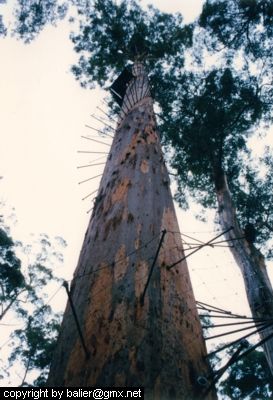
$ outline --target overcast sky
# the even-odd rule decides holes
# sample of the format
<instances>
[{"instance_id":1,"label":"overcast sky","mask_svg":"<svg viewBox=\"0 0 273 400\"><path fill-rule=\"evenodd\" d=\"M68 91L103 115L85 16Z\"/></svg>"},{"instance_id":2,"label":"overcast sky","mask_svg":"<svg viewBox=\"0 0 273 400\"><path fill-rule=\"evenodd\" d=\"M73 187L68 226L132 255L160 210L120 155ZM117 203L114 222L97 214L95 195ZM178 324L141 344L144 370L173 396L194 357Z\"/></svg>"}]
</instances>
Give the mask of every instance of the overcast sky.
<instances>
[{"instance_id":1,"label":"overcast sky","mask_svg":"<svg viewBox=\"0 0 273 400\"><path fill-rule=\"evenodd\" d=\"M62 236L68 243L64 266L59 272L67 278L71 277L76 264L89 218L90 200L82 198L98 187L99 178L88 183L79 185L79 181L102 172L102 167L96 170L76 168L81 165L94 160L97 156L79 154L76 150L86 150L107 151L107 146L91 144L80 138L81 135L94 134L84 124L100 127L89 115L95 113L98 117L99 113L96 107L101 107L105 93L99 90L83 90L77 83L69 70L76 58L69 37L69 26L65 23L60 23L57 28L47 27L32 44L26 45L14 39L0 39L1 62L0 67L0 108L1 112L0 125L1 144L0 149L0 177L1 199L5 201L8 207L15 207L18 221L15 232L16 237L28 241L30 233L46 233L52 236ZM244 291L239 271L225 248L212 250L206 249L188 259L196 298L238 312L247 309ZM192 235L202 240L208 240L215 236L213 223L205 224L196 222L190 210L187 214L179 212L179 220L182 232ZM199 14L203 1L197 0L158 1L149 2L165 11L181 11L187 23Z\"/></svg>"}]
</instances>

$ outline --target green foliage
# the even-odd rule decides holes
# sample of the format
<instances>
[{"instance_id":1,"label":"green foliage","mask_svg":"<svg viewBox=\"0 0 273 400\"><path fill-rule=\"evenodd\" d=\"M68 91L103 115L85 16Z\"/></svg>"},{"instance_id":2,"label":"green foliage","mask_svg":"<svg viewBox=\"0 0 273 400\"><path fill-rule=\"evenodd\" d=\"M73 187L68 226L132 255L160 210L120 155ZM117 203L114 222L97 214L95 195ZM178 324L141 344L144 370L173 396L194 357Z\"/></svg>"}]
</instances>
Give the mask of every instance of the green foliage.
<instances>
[{"instance_id":1,"label":"green foliage","mask_svg":"<svg viewBox=\"0 0 273 400\"><path fill-rule=\"evenodd\" d=\"M52 268L64 261L60 248L66 247L66 242L58 236L53 242L46 234L41 234L36 242L35 241L30 245L24 245L20 242L14 240L3 220L1 220L0 233L0 321L7 321L14 320L23 327L10 332L10 352L8 360L1 360L0 368L3 376L11 377L18 364L25 370L21 385L28 385L26 380L31 372L29 384L32 384L33 376L37 378L34 384L41 385L45 382L60 323L60 315L55 313L48 304L48 292L61 285L62 280L53 275ZM40 376L36 376L40 370Z\"/></svg>"},{"instance_id":2,"label":"green foliage","mask_svg":"<svg viewBox=\"0 0 273 400\"><path fill-rule=\"evenodd\" d=\"M273 390L273 380L263 351L255 349L250 352L238 360L232 363L220 379L217 384L218 393L222 395L224 399L240 400L244 399L255 400L264 400L272 398ZM234 354L241 348L239 355L250 349L253 344L244 339L244 340L230 345L223 343L217 345L211 352L216 351L209 358L210 365L214 372L220 371L231 359ZM214 325L213 319L208 313L201 313L200 318L205 336L209 337L213 334L210 330Z\"/></svg>"},{"instance_id":3,"label":"green foliage","mask_svg":"<svg viewBox=\"0 0 273 400\"><path fill-rule=\"evenodd\" d=\"M14 0L8 4L6 0L0 0L0 5L5 3L6 7L3 7L3 15L0 15L0 36L5 36L12 35L21 40L25 43L29 43L38 37L41 32L49 25L56 26L58 22L64 19L67 17L69 22L73 22L75 19L75 15L81 16L92 12L94 2L87 0ZM8 15L12 13L12 18Z\"/></svg>"},{"instance_id":4,"label":"green foliage","mask_svg":"<svg viewBox=\"0 0 273 400\"><path fill-rule=\"evenodd\" d=\"M63 19L66 15L68 7L67 3L61 3L57 0L45 0L41 1L25 0L17 0L14 10L15 20L15 25L13 30L13 34L21 39L25 42L28 43L34 39L44 28L48 24L56 24L57 21Z\"/></svg>"},{"instance_id":5,"label":"green foliage","mask_svg":"<svg viewBox=\"0 0 273 400\"><path fill-rule=\"evenodd\" d=\"M4 24L3 20L3 16L1 14L0 17L0 36L6 36L7 32L7 30Z\"/></svg>"},{"instance_id":6,"label":"green foliage","mask_svg":"<svg viewBox=\"0 0 273 400\"><path fill-rule=\"evenodd\" d=\"M273 383L271 374L268 368L264 353L262 351L254 350L245 357L236 362L228 369L228 373L226 378L222 380L219 386L219 390L221 394L233 400L250 399L248 400L267 399L271 399L273 391ZM229 351L229 356L235 351L232 347Z\"/></svg>"},{"instance_id":7,"label":"green foliage","mask_svg":"<svg viewBox=\"0 0 273 400\"><path fill-rule=\"evenodd\" d=\"M9 365L13 366L16 362L20 362L25 368L25 374L22 381L22 386L28 386L27 382L25 381L27 374L34 370L39 370L43 372L34 382L34 386L41 386L45 384L48 370L56 342L56 336L59 330L60 322L60 315L54 314L50 306L44 305L33 312L32 315L26 318L26 324L23 329L18 329L14 331L12 335L13 343L13 349L9 359Z\"/></svg>"},{"instance_id":8,"label":"green foliage","mask_svg":"<svg viewBox=\"0 0 273 400\"><path fill-rule=\"evenodd\" d=\"M172 75L165 74L164 79L165 95L168 85L170 90L167 96L162 96L160 100L161 110L161 119L160 128L163 133L165 143L175 150L170 161L171 165L177 172L178 191L174 197L185 210L188 205L188 200L192 197L205 208L216 207L216 200L215 191L218 185L218 175L226 174L233 199L237 212L237 217L242 229L250 222L255 226L257 235L256 243L260 245L266 257L272 257L272 246L270 240L273 236L273 215L271 210L273 187L273 162L269 149L256 166L251 156L251 152L248 146L248 138L254 134L262 120L272 121L272 99L270 94L262 92L258 77L250 75L236 74L234 70L229 67L220 69L214 69L207 73L196 73L190 72L182 74L177 80L172 79Z\"/></svg>"},{"instance_id":9,"label":"green foliage","mask_svg":"<svg viewBox=\"0 0 273 400\"><path fill-rule=\"evenodd\" d=\"M78 64L73 67L73 72L83 86L91 85L95 82L102 86L122 71L125 65L135 59L136 46L139 55L148 54L147 63L152 75L156 75L158 71L163 71L163 67L173 64L183 67L183 54L185 47L190 46L192 30L190 26L182 26L182 18L180 14L173 15L161 12L150 6L148 11L144 11L134 0L122 1L118 4L111 0L97 0L92 13L83 17L80 23L79 33L71 36L75 49L80 55Z\"/></svg>"},{"instance_id":10,"label":"green foliage","mask_svg":"<svg viewBox=\"0 0 273 400\"><path fill-rule=\"evenodd\" d=\"M5 25L3 19L3 17L0 13L0 38L1 36L5 37L7 34L7 29ZM6 3L6 0L0 0L0 5Z\"/></svg>"},{"instance_id":11,"label":"green foliage","mask_svg":"<svg viewBox=\"0 0 273 400\"><path fill-rule=\"evenodd\" d=\"M219 377L217 384L218 393L225 399L240 400L246 399L253 400L264 400L272 398L273 388L273 380L263 351L255 349L248 353L247 355L232 363L226 371L223 376ZM210 355L209 360L212 369L215 373L225 366L231 359L234 354L241 348L241 354L248 350L254 344L244 339L244 340L230 345L223 343L217 345L211 352L216 352ZM200 318L204 335L209 338L213 334L210 330L214 325L213 319L206 313L201 313Z\"/></svg>"},{"instance_id":12,"label":"green foliage","mask_svg":"<svg viewBox=\"0 0 273 400\"><path fill-rule=\"evenodd\" d=\"M0 228L0 286L1 290L0 295L0 320L4 317L6 313L12 305L16 305L16 300L20 294L24 292L26 287L26 283L23 275L21 269L21 262L16 255L15 250L15 245L12 239L9 235L4 228Z\"/></svg>"},{"instance_id":13,"label":"green foliage","mask_svg":"<svg viewBox=\"0 0 273 400\"><path fill-rule=\"evenodd\" d=\"M239 205L237 210L238 218L243 228L249 223L254 225L256 233L256 240L257 244L261 245L263 252L267 258L272 259L273 255L272 249L273 225L273 216L271 206L273 199L273 159L271 153L271 149L267 148L263 157L255 161L250 159L243 165L241 167L241 173L244 179L233 182L233 197L235 204Z\"/></svg>"},{"instance_id":14,"label":"green foliage","mask_svg":"<svg viewBox=\"0 0 273 400\"><path fill-rule=\"evenodd\" d=\"M178 171L179 192L178 199L185 204L187 200L187 192L194 196L205 207L214 205L215 199L213 194L215 190L217 170L224 169L229 177L235 180L239 177L242 154L247 152L247 140L255 123L259 121L262 115L267 109L266 105L258 94L256 77L245 79L229 68L223 69L214 69L208 73L184 73L172 83L172 75L164 75L165 87L170 83L172 91L168 94L167 98L162 96L161 104L162 110L162 117L161 130L164 134L165 141L176 149L170 165Z\"/></svg>"},{"instance_id":15,"label":"green foliage","mask_svg":"<svg viewBox=\"0 0 273 400\"><path fill-rule=\"evenodd\" d=\"M254 57L254 59L265 57L271 57L272 53L273 23L273 4L271 0L240 0L236 1L232 0L207 0L203 8L199 21L200 26L204 27L211 34L212 44L214 49L218 49L223 45L227 48L238 50L243 49L248 56Z\"/></svg>"},{"instance_id":16,"label":"green foliage","mask_svg":"<svg viewBox=\"0 0 273 400\"><path fill-rule=\"evenodd\" d=\"M9 248L13 246L13 242L11 238L8 235L3 229L0 229L0 246L3 248Z\"/></svg>"}]
</instances>

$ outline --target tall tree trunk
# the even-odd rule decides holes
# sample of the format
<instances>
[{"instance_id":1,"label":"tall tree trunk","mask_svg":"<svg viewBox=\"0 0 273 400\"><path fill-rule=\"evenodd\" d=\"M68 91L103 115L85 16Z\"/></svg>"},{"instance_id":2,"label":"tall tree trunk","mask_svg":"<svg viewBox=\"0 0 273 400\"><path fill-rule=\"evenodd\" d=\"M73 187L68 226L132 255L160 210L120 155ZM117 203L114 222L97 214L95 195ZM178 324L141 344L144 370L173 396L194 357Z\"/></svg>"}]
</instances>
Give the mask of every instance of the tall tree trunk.
<instances>
[{"instance_id":1,"label":"tall tree trunk","mask_svg":"<svg viewBox=\"0 0 273 400\"><path fill-rule=\"evenodd\" d=\"M208 375L209 371L204 357L206 352L187 266L185 260L169 271L166 267L183 257L183 249L169 185L168 173L164 162L146 75L141 64L135 64L133 71L135 76L128 86L123 104L119 122L102 179L72 285L72 298L90 357L85 356L70 305L66 308L56 351L52 362L48 385L55 386L141 386L145 388L145 399L165 400L169 399L190 400L204 398L198 377ZM143 294L152 264L154 268L144 299ZM163 243L159 246L163 229L167 230ZM216 399L215 394L212 390L205 398Z\"/></svg>"},{"instance_id":2,"label":"tall tree trunk","mask_svg":"<svg viewBox=\"0 0 273 400\"><path fill-rule=\"evenodd\" d=\"M229 189L226 176L222 169L218 168L215 172L215 183L218 202L220 223L224 231L232 226L233 230L229 231L226 235L227 240L232 240L231 251L236 262L240 268L243 277L246 293L251 311L254 318L273 320L273 293L271 284L268 276L264 258L260 251L253 244L246 240L244 232L240 227L237 219L236 212ZM273 374L273 338L264 342L263 347L271 373ZM260 333L261 338L265 339L268 335L273 334L273 325Z\"/></svg>"}]
</instances>

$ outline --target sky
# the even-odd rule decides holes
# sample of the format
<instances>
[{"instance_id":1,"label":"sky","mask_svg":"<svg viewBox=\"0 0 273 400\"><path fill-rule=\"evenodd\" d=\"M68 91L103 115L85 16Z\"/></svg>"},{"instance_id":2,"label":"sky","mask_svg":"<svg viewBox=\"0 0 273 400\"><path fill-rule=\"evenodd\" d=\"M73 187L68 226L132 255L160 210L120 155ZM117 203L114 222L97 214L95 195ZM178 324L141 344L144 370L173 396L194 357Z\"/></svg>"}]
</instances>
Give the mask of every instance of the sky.
<instances>
[{"instance_id":1,"label":"sky","mask_svg":"<svg viewBox=\"0 0 273 400\"><path fill-rule=\"evenodd\" d=\"M69 70L76 59L69 37L69 30L67 23L61 22L57 28L47 27L32 44L26 45L12 38L0 39L1 60L0 65L0 135L1 139L0 156L0 198L9 210L14 206L18 222L13 231L16 238L27 242L31 240L30 234L47 233L50 237L61 236L68 242L63 266L57 272L67 279L70 279L76 266L84 235L90 216L87 212L90 208L90 199L81 199L98 187L100 177L80 185L79 182L92 176L102 173L103 166L91 172L89 168L76 168L104 155L80 154L79 150L107 151L107 146L89 142L81 138L82 135L97 135L86 127L85 124L98 128L103 125L90 116L103 116L97 107L102 108L106 93L99 89L87 90L81 88ZM206 248L188 259L196 299L239 313L249 314L240 272L226 248ZM193 208L186 212L177 211L181 232L205 241L215 236L213 220L213 213L210 213L210 222L206 224L196 221ZM191 21L200 13L203 1L199 0L179 0L165 1L156 0L142 3L151 3L164 11L180 11L184 16L186 23Z\"/></svg>"}]
</instances>

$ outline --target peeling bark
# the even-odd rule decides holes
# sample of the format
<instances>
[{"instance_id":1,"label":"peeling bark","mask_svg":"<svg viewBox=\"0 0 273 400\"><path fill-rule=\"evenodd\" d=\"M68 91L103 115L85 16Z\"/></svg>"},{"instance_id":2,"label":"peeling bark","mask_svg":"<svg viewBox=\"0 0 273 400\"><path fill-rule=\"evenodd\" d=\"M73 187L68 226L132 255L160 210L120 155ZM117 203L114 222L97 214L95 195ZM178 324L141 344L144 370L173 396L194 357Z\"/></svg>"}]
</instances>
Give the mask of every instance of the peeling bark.
<instances>
[{"instance_id":1,"label":"peeling bark","mask_svg":"<svg viewBox=\"0 0 273 400\"><path fill-rule=\"evenodd\" d=\"M226 177L224 172L219 168L215 173L215 182L219 211L220 223L224 231L233 225L233 229L226 234L226 239L232 240L232 244L231 251L235 260L241 271L245 286L247 297L253 318L268 319L273 319L273 293L271 283L268 276L264 258L260 251L255 247L253 243L249 243L244 236L244 232L240 227L237 218L235 208L233 204ZM263 347L268 364L273 375L273 338L264 343ZM265 338L269 335L273 333L273 327L269 327L260 333L261 339Z\"/></svg>"},{"instance_id":2,"label":"peeling bark","mask_svg":"<svg viewBox=\"0 0 273 400\"><path fill-rule=\"evenodd\" d=\"M69 305L66 309L55 354L52 362L48 385L55 386L144 386L146 399L166 400L171 399L187 400L216 398L213 390L204 398L202 387L198 386L198 377L210 375L205 358L206 351L186 261L169 271L165 267L183 257L183 248L169 185L168 173L164 163L153 110L152 100L147 89L147 76L140 75L130 84L128 90L134 93L135 102L126 100L100 185L97 198L86 234L73 282L73 299L90 356L89 361L85 358ZM168 231L159 253L143 303L141 298L163 229ZM142 98L138 98L139 89L146 95Z\"/></svg>"}]
</instances>

